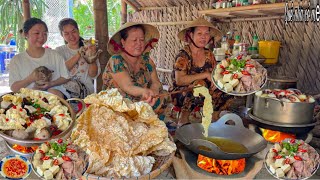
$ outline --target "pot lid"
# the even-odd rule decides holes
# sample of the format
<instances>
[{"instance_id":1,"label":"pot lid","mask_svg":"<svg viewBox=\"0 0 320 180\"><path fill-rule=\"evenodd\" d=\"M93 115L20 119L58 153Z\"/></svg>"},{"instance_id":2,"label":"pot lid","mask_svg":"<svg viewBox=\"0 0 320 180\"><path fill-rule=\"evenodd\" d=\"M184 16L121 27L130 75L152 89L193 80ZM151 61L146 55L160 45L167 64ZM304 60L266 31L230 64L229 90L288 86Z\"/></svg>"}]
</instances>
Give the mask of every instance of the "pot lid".
<instances>
[{"instance_id":1,"label":"pot lid","mask_svg":"<svg viewBox=\"0 0 320 180\"><path fill-rule=\"evenodd\" d=\"M278 76L276 77L268 77L268 81L283 82L296 82L299 80L296 78L284 76Z\"/></svg>"}]
</instances>

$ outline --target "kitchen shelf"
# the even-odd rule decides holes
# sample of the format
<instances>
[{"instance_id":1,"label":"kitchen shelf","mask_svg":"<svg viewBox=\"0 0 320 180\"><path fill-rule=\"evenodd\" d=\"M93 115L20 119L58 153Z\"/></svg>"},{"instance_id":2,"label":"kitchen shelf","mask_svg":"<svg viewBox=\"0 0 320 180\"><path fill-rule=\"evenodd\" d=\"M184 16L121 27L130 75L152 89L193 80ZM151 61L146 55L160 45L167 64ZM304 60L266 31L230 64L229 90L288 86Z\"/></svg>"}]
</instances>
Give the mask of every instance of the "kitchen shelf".
<instances>
[{"instance_id":1,"label":"kitchen shelf","mask_svg":"<svg viewBox=\"0 0 320 180\"><path fill-rule=\"evenodd\" d=\"M215 18L248 18L260 16L278 16L280 17L284 15L285 11L285 3L275 3L271 4L262 4L243 6L227 8L212 9L204 10L200 10L199 13L204 15L211 16Z\"/></svg>"}]
</instances>

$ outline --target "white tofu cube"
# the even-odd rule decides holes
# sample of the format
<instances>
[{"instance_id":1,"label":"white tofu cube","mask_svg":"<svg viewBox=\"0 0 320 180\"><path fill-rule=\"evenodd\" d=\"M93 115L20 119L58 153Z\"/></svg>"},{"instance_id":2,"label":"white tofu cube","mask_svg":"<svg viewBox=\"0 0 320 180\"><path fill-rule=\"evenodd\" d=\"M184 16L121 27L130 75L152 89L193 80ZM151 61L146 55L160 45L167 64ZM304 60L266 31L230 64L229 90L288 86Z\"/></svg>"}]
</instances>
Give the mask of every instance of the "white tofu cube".
<instances>
[{"instance_id":1,"label":"white tofu cube","mask_svg":"<svg viewBox=\"0 0 320 180\"><path fill-rule=\"evenodd\" d=\"M286 164L282 166L281 168L285 174L286 173L291 169L291 166L288 164Z\"/></svg>"},{"instance_id":2,"label":"white tofu cube","mask_svg":"<svg viewBox=\"0 0 320 180\"><path fill-rule=\"evenodd\" d=\"M40 166L41 166L42 162L42 161L38 159L34 159L32 162L33 166L37 167Z\"/></svg>"},{"instance_id":3,"label":"white tofu cube","mask_svg":"<svg viewBox=\"0 0 320 180\"><path fill-rule=\"evenodd\" d=\"M281 152L286 155L288 155L289 152L288 151L286 148L283 148Z\"/></svg>"},{"instance_id":4,"label":"white tofu cube","mask_svg":"<svg viewBox=\"0 0 320 180\"><path fill-rule=\"evenodd\" d=\"M53 160L51 159L47 159L49 160L44 160L42 166L43 169L45 170L50 168L51 166L52 168Z\"/></svg>"},{"instance_id":5,"label":"white tofu cube","mask_svg":"<svg viewBox=\"0 0 320 180\"><path fill-rule=\"evenodd\" d=\"M272 164L270 164L269 168L272 173L275 174L277 168L275 166L273 162Z\"/></svg>"},{"instance_id":6,"label":"white tofu cube","mask_svg":"<svg viewBox=\"0 0 320 180\"><path fill-rule=\"evenodd\" d=\"M33 158L35 160L40 160L42 157L43 156L42 153L38 152L36 152Z\"/></svg>"},{"instance_id":7,"label":"white tofu cube","mask_svg":"<svg viewBox=\"0 0 320 180\"><path fill-rule=\"evenodd\" d=\"M273 158L267 158L266 161L266 163L269 167L272 163L273 165L275 161Z\"/></svg>"},{"instance_id":8,"label":"white tofu cube","mask_svg":"<svg viewBox=\"0 0 320 180\"><path fill-rule=\"evenodd\" d=\"M62 164L64 161L62 158L63 157L59 157L57 158L58 162L58 165Z\"/></svg>"},{"instance_id":9,"label":"white tofu cube","mask_svg":"<svg viewBox=\"0 0 320 180\"><path fill-rule=\"evenodd\" d=\"M240 72L238 72L237 75L238 75L238 79L239 79L244 76L243 75L241 72Z\"/></svg>"},{"instance_id":10,"label":"white tofu cube","mask_svg":"<svg viewBox=\"0 0 320 180\"><path fill-rule=\"evenodd\" d=\"M274 148L275 150L276 148L277 152L280 152L282 149L279 143L275 143Z\"/></svg>"},{"instance_id":11,"label":"white tofu cube","mask_svg":"<svg viewBox=\"0 0 320 180\"><path fill-rule=\"evenodd\" d=\"M59 169L60 170L59 166L55 165L49 168L49 169L52 173L54 176L57 172L58 174Z\"/></svg>"},{"instance_id":12,"label":"white tofu cube","mask_svg":"<svg viewBox=\"0 0 320 180\"><path fill-rule=\"evenodd\" d=\"M289 161L290 159L289 164L293 164L296 160L295 161L294 157L289 157Z\"/></svg>"},{"instance_id":13,"label":"white tofu cube","mask_svg":"<svg viewBox=\"0 0 320 180\"><path fill-rule=\"evenodd\" d=\"M275 167L279 168L283 166L285 161L285 159L283 158L279 158L281 159L276 159L275 163Z\"/></svg>"},{"instance_id":14,"label":"white tofu cube","mask_svg":"<svg viewBox=\"0 0 320 180\"><path fill-rule=\"evenodd\" d=\"M44 174L44 172L42 168L41 167L37 167L36 170L37 173L41 176L45 175Z\"/></svg>"},{"instance_id":15,"label":"white tofu cube","mask_svg":"<svg viewBox=\"0 0 320 180\"><path fill-rule=\"evenodd\" d=\"M41 145L39 149L43 151L45 153L49 151L49 147L44 143L42 144Z\"/></svg>"},{"instance_id":16,"label":"white tofu cube","mask_svg":"<svg viewBox=\"0 0 320 180\"><path fill-rule=\"evenodd\" d=\"M53 175L51 171L50 170L46 170L44 173L44 178L47 179L53 179Z\"/></svg>"},{"instance_id":17,"label":"white tofu cube","mask_svg":"<svg viewBox=\"0 0 320 180\"><path fill-rule=\"evenodd\" d=\"M230 83L226 83L225 85L224 83L224 88L226 92L230 92L233 91L233 88L231 84Z\"/></svg>"},{"instance_id":18,"label":"white tofu cube","mask_svg":"<svg viewBox=\"0 0 320 180\"><path fill-rule=\"evenodd\" d=\"M276 176L279 177L284 177L285 175L285 174L281 168L277 168L279 169L276 169Z\"/></svg>"},{"instance_id":19,"label":"white tofu cube","mask_svg":"<svg viewBox=\"0 0 320 180\"><path fill-rule=\"evenodd\" d=\"M223 76L223 82L228 82L232 81L233 78L231 77L234 75L230 74L226 74L224 75Z\"/></svg>"},{"instance_id":20,"label":"white tofu cube","mask_svg":"<svg viewBox=\"0 0 320 180\"><path fill-rule=\"evenodd\" d=\"M225 68L229 66L229 62L226 60L222 60L221 63Z\"/></svg>"},{"instance_id":21,"label":"white tofu cube","mask_svg":"<svg viewBox=\"0 0 320 180\"><path fill-rule=\"evenodd\" d=\"M232 86L232 87L236 87L239 83L239 80L238 79L234 79L229 82Z\"/></svg>"},{"instance_id":22,"label":"white tofu cube","mask_svg":"<svg viewBox=\"0 0 320 180\"><path fill-rule=\"evenodd\" d=\"M218 80L218 81L224 77L219 73L215 73L213 78L216 80Z\"/></svg>"},{"instance_id":23,"label":"white tofu cube","mask_svg":"<svg viewBox=\"0 0 320 180\"><path fill-rule=\"evenodd\" d=\"M257 91L255 94L255 95L260 96L262 95L262 91Z\"/></svg>"},{"instance_id":24,"label":"white tofu cube","mask_svg":"<svg viewBox=\"0 0 320 180\"><path fill-rule=\"evenodd\" d=\"M224 70L222 68L218 67L215 72L215 74L221 74Z\"/></svg>"}]
</instances>

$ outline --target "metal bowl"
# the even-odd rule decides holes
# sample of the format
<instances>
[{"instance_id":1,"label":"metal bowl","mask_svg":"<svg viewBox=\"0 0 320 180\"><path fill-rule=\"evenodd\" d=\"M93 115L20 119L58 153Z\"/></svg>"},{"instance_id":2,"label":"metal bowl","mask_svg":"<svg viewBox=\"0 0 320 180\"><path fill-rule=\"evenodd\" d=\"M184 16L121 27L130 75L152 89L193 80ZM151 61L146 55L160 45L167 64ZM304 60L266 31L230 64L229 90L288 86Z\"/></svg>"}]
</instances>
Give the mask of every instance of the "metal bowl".
<instances>
[{"instance_id":1,"label":"metal bowl","mask_svg":"<svg viewBox=\"0 0 320 180\"><path fill-rule=\"evenodd\" d=\"M30 158L33 156L34 152L30 153L24 153L17 150L12 147L13 146L7 143L9 142L5 142L8 148L12 153L23 156L23 157Z\"/></svg>"},{"instance_id":2,"label":"metal bowl","mask_svg":"<svg viewBox=\"0 0 320 180\"><path fill-rule=\"evenodd\" d=\"M0 131L0 136L6 140L9 145L19 144L18 145L29 147L32 146L36 146L48 141L55 139L65 138L66 137L70 136L71 132L71 131L75 125L76 120L75 122L77 116L81 114L83 112L84 108L82 109L76 114L69 103L66 101L80 101L78 102L82 103L82 107L85 107L85 103L80 99L76 98L73 98L65 100L57 96L56 96L60 101L62 104L63 105L67 107L69 112L72 119L72 121L69 125L67 129L58 135L56 136L52 136L51 138L42 140L27 140L17 139L13 137L6 134L5 135L5 131ZM0 97L0 104L2 100L2 96L6 95L5 94ZM7 93L10 94L14 94L12 91L11 93Z\"/></svg>"},{"instance_id":3,"label":"metal bowl","mask_svg":"<svg viewBox=\"0 0 320 180\"><path fill-rule=\"evenodd\" d=\"M217 65L222 64L220 63L222 62L218 63L212 72L211 75L212 80L215 86L221 91L222 91L227 94L235 96L247 96L255 93L261 89L266 85L267 81L267 74L265 77L264 81L260 87L261 88L253 91L252 91L244 93L239 93L234 91L230 92L226 92L224 89L217 85L219 84L217 82L214 78L214 74L216 70L217 66Z\"/></svg>"}]
</instances>

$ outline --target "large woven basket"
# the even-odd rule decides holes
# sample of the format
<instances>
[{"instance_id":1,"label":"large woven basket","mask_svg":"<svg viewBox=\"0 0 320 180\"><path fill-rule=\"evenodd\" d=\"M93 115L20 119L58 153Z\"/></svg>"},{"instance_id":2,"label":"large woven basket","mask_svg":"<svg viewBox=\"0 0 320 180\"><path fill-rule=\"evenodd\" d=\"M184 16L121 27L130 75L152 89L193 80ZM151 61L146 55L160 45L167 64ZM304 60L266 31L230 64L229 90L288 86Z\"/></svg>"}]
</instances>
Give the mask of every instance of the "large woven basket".
<instances>
[{"instance_id":1,"label":"large woven basket","mask_svg":"<svg viewBox=\"0 0 320 180\"><path fill-rule=\"evenodd\" d=\"M142 176L129 178L119 178L119 179L123 180L124 179L145 180L149 180L157 177L158 176L169 167L172 163L173 159L175 155L175 151L170 154L171 155L165 156L159 156L151 155L155 158L155 162L151 171L151 172ZM103 180L111 179L113 180L118 178L109 177L103 177L91 174L89 174L85 173L82 179L91 180L98 180L96 179ZM170 140L173 141L173 138L169 135Z\"/></svg>"}]
</instances>

